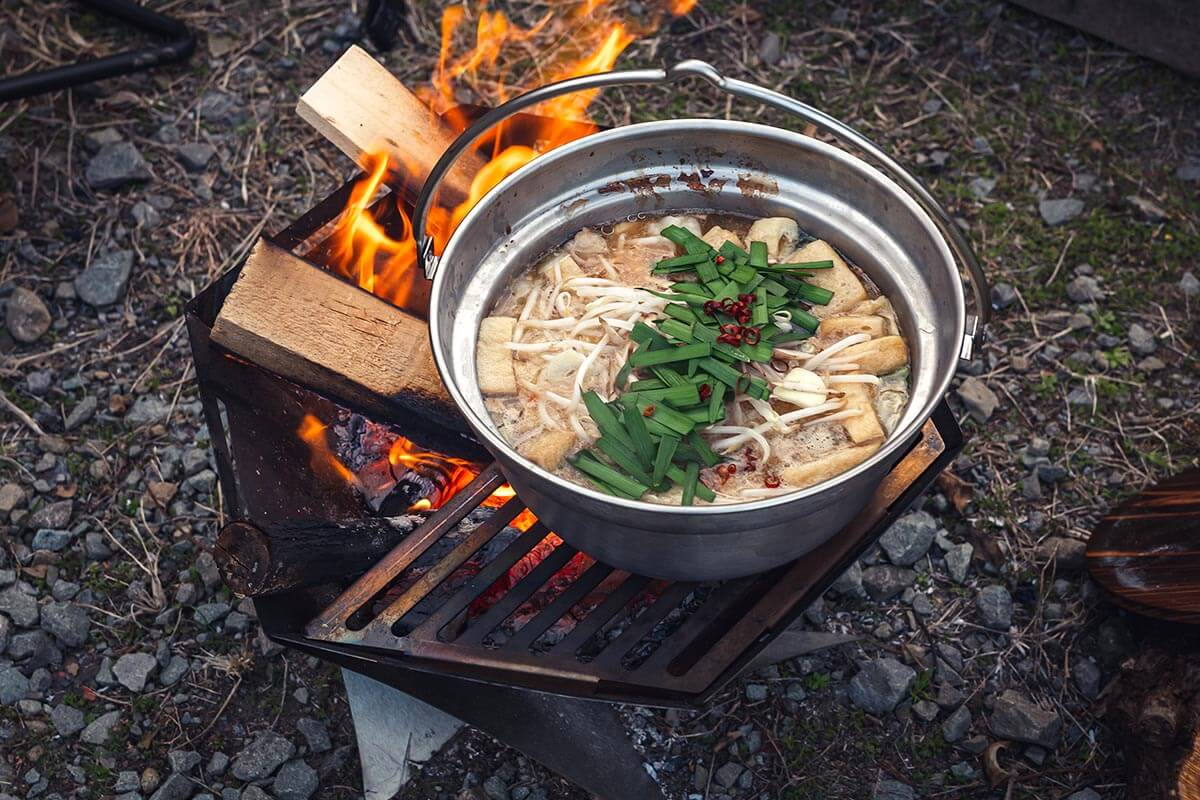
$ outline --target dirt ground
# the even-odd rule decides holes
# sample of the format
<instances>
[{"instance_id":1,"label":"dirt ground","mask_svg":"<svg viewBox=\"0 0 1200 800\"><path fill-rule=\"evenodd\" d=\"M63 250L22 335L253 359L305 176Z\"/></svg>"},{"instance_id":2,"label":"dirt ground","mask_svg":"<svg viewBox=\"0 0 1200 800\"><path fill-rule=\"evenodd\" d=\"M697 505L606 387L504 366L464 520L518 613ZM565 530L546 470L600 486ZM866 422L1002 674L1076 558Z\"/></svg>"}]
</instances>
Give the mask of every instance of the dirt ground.
<instances>
[{"instance_id":1,"label":"dirt ground","mask_svg":"<svg viewBox=\"0 0 1200 800\"><path fill-rule=\"evenodd\" d=\"M695 10L629 47L618 66L646 66L691 56L798 97L857 127L918 174L964 227L994 286L991 335L951 399L971 440L946 480L905 523L904 535L924 545L913 562L887 548L873 553L806 617L812 628L860 635L859 642L788 663L729 688L707 712L644 714L647 754L674 798L1125 798L1122 748L1104 722L1102 692L1151 629L1114 608L1080 570L1078 547L1108 508L1152 482L1199 464L1196 253L1200 252L1200 85L1169 69L1005 3L917 0L742 4L703 0ZM200 34L190 63L0 105L0 401L0 797L346 798L362 794L352 729L337 669L265 642L249 605L223 587L209 556L222 515L181 315L184 302L240 259L260 234L278 231L351 176L355 167L294 114L295 99L357 36L356 10L348 1L157 3ZM402 798L581 799L588 795L488 737L468 731L424 769ZM106 53L143 41L75 3L6 3L0 11L0 62L5 73ZM787 126L776 113L730 104L707 88L614 91L597 101L596 118L607 125L682 115L744 117ZM383 55L388 68L413 85L426 82L436 61L439 6L415 2L415 39ZM863 708L862 685L880 662L904 670L902 694L882 713ZM1007 740L997 787L989 784L988 745ZM515 20L533 20L546 2L503 4Z\"/></svg>"}]
</instances>

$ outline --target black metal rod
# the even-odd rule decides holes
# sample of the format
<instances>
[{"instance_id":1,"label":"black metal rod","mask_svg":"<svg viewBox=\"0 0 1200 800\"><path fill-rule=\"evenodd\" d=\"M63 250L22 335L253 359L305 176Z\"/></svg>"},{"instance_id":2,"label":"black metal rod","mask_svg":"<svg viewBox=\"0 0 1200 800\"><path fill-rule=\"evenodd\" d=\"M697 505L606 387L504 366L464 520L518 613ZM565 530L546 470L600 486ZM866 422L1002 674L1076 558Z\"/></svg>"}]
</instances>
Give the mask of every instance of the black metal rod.
<instances>
[{"instance_id":1,"label":"black metal rod","mask_svg":"<svg viewBox=\"0 0 1200 800\"><path fill-rule=\"evenodd\" d=\"M145 8L131 0L80 0L87 5L125 21L138 28L171 38L167 43L41 71L24 73L0 80L0 102L23 98L43 93L65 89L99 80L142 71L161 65L186 61L194 51L196 42L193 34L184 24L174 19Z\"/></svg>"}]
</instances>

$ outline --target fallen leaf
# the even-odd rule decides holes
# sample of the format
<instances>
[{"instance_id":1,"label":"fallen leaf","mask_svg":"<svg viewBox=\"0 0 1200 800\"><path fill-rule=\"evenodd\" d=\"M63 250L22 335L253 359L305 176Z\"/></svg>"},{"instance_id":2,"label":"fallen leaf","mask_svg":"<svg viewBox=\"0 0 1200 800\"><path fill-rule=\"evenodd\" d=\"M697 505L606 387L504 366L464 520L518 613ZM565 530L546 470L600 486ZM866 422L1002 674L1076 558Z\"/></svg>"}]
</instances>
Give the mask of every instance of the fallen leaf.
<instances>
[{"instance_id":1,"label":"fallen leaf","mask_svg":"<svg viewBox=\"0 0 1200 800\"><path fill-rule=\"evenodd\" d=\"M0 198L0 234L8 233L16 229L19 222L19 215L18 208L14 200L11 196L6 195Z\"/></svg>"},{"instance_id":2,"label":"fallen leaf","mask_svg":"<svg viewBox=\"0 0 1200 800\"><path fill-rule=\"evenodd\" d=\"M78 488L77 484L72 483L68 485L61 485L55 488L55 495L60 498L65 499L73 498L77 494Z\"/></svg>"},{"instance_id":3,"label":"fallen leaf","mask_svg":"<svg viewBox=\"0 0 1200 800\"><path fill-rule=\"evenodd\" d=\"M1010 743L1006 741L999 741L991 743L981 757L984 765L984 770L991 787L996 788L1012 775L999 764L999 753L1009 748Z\"/></svg>"},{"instance_id":4,"label":"fallen leaf","mask_svg":"<svg viewBox=\"0 0 1200 800\"><path fill-rule=\"evenodd\" d=\"M958 513L962 514L973 499L973 489L969 483L952 472L947 470L938 475L936 479L936 486L945 496Z\"/></svg>"}]
</instances>

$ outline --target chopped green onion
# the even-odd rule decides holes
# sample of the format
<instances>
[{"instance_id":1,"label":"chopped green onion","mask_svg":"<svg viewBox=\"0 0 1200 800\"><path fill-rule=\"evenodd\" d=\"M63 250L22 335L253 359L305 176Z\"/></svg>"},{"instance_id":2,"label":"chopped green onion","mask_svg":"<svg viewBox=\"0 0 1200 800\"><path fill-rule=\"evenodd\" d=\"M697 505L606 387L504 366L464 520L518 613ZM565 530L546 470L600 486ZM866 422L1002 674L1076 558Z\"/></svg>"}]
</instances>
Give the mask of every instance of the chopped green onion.
<instances>
[{"instance_id":1,"label":"chopped green onion","mask_svg":"<svg viewBox=\"0 0 1200 800\"><path fill-rule=\"evenodd\" d=\"M726 384L719 382L712 383L712 390L708 400L709 404L708 408L709 424L714 424L720 417L724 415L724 396L726 392Z\"/></svg>"},{"instance_id":2,"label":"chopped green onion","mask_svg":"<svg viewBox=\"0 0 1200 800\"><path fill-rule=\"evenodd\" d=\"M660 235L679 246L685 246L688 242L699 239L691 231L676 225L670 225L660 230Z\"/></svg>"},{"instance_id":3,"label":"chopped green onion","mask_svg":"<svg viewBox=\"0 0 1200 800\"><path fill-rule=\"evenodd\" d=\"M670 347L669 341L657 331L639 320L634 326L630 333L630 339L642 347L648 350L655 350ZM639 365L634 364L635 367Z\"/></svg>"},{"instance_id":4,"label":"chopped green onion","mask_svg":"<svg viewBox=\"0 0 1200 800\"><path fill-rule=\"evenodd\" d=\"M670 317L685 323L695 323L699 317L687 306L676 304L668 304L664 309L663 313Z\"/></svg>"},{"instance_id":5,"label":"chopped green onion","mask_svg":"<svg viewBox=\"0 0 1200 800\"><path fill-rule=\"evenodd\" d=\"M640 411L654 421L680 435L687 435L695 426L695 422L661 402L657 403L644 402L638 401L637 406Z\"/></svg>"},{"instance_id":6,"label":"chopped green onion","mask_svg":"<svg viewBox=\"0 0 1200 800\"><path fill-rule=\"evenodd\" d=\"M760 287L755 292L756 300L752 312L752 324L756 326L766 325L769 321L769 313L767 303L767 289Z\"/></svg>"},{"instance_id":7,"label":"chopped green onion","mask_svg":"<svg viewBox=\"0 0 1200 800\"><path fill-rule=\"evenodd\" d=\"M768 266L767 258L768 254L767 250L767 246L765 242L756 241L750 243L749 258L749 262L750 266L758 268L764 268Z\"/></svg>"},{"instance_id":8,"label":"chopped green onion","mask_svg":"<svg viewBox=\"0 0 1200 800\"><path fill-rule=\"evenodd\" d=\"M626 429L634 443L634 448L643 469L650 469L655 455L655 448L645 423L645 419L639 412L634 404L624 406L623 420ZM658 483L655 479L652 483Z\"/></svg>"},{"instance_id":9,"label":"chopped green onion","mask_svg":"<svg viewBox=\"0 0 1200 800\"><path fill-rule=\"evenodd\" d=\"M698 367L722 383L736 390L740 379L745 379L745 375L736 369L712 358L698 360Z\"/></svg>"},{"instance_id":10,"label":"chopped green onion","mask_svg":"<svg viewBox=\"0 0 1200 800\"><path fill-rule=\"evenodd\" d=\"M593 391L583 392L582 398L589 414L600 430L602 436L608 436L631 448L634 443L621 424L612 408L607 404Z\"/></svg>"},{"instance_id":11,"label":"chopped green onion","mask_svg":"<svg viewBox=\"0 0 1200 800\"><path fill-rule=\"evenodd\" d=\"M648 485L652 483L649 472L641 465L640 460L635 452L619 442L606 436L603 436L595 442L596 447L612 459L615 464L639 482Z\"/></svg>"},{"instance_id":12,"label":"chopped green onion","mask_svg":"<svg viewBox=\"0 0 1200 800\"><path fill-rule=\"evenodd\" d=\"M711 345L704 343L697 343L661 350L640 350L630 356L630 360L635 368L645 367L688 360L694 358L708 357L712 351Z\"/></svg>"},{"instance_id":13,"label":"chopped green onion","mask_svg":"<svg viewBox=\"0 0 1200 800\"><path fill-rule=\"evenodd\" d=\"M710 298L710 294L708 290L700 284L689 282L679 282L671 284L671 288L681 294L693 295L705 298ZM660 293L659 296L665 296Z\"/></svg>"},{"instance_id":14,"label":"chopped green onion","mask_svg":"<svg viewBox=\"0 0 1200 800\"><path fill-rule=\"evenodd\" d=\"M810 284L804 283L795 293L803 299L819 305L825 305L829 303L833 296L833 292L829 290Z\"/></svg>"},{"instance_id":15,"label":"chopped green onion","mask_svg":"<svg viewBox=\"0 0 1200 800\"><path fill-rule=\"evenodd\" d=\"M683 487L681 505L692 505L694 501L699 480L699 464L690 461L685 468L685 479L682 485Z\"/></svg>"},{"instance_id":16,"label":"chopped green onion","mask_svg":"<svg viewBox=\"0 0 1200 800\"><path fill-rule=\"evenodd\" d=\"M739 264L730 272L728 277L732 280L740 284L745 284L757 277L758 273L753 266L744 264Z\"/></svg>"},{"instance_id":17,"label":"chopped green onion","mask_svg":"<svg viewBox=\"0 0 1200 800\"><path fill-rule=\"evenodd\" d=\"M693 266L709 259L706 253L688 253L682 255L661 260L657 262L654 267L654 272L671 272L688 270Z\"/></svg>"},{"instance_id":18,"label":"chopped green onion","mask_svg":"<svg viewBox=\"0 0 1200 800\"><path fill-rule=\"evenodd\" d=\"M628 386L628 392L642 392L657 389L666 388L666 383L657 378L638 380Z\"/></svg>"},{"instance_id":19,"label":"chopped green onion","mask_svg":"<svg viewBox=\"0 0 1200 800\"><path fill-rule=\"evenodd\" d=\"M669 318L658 322L658 329L664 334L687 343L693 343L693 324L682 322L673 318Z\"/></svg>"},{"instance_id":20,"label":"chopped green onion","mask_svg":"<svg viewBox=\"0 0 1200 800\"><path fill-rule=\"evenodd\" d=\"M718 247L718 251L726 260L735 260L748 258L748 253L743 249L734 243L727 240Z\"/></svg>"},{"instance_id":21,"label":"chopped green onion","mask_svg":"<svg viewBox=\"0 0 1200 800\"><path fill-rule=\"evenodd\" d=\"M585 450L577 454L572 463L577 469L622 493L638 498L648 491L649 487L634 480L615 469L601 462Z\"/></svg>"},{"instance_id":22,"label":"chopped green onion","mask_svg":"<svg viewBox=\"0 0 1200 800\"><path fill-rule=\"evenodd\" d=\"M716 454L703 439L695 429L687 435L687 441L697 453L704 464L709 467L715 466L723 461L722 457Z\"/></svg>"},{"instance_id":23,"label":"chopped green onion","mask_svg":"<svg viewBox=\"0 0 1200 800\"><path fill-rule=\"evenodd\" d=\"M623 404L637 402L656 403L665 402L673 406L685 406L699 403L699 397L697 385L686 381L682 384L659 389L625 393L617 400Z\"/></svg>"},{"instance_id":24,"label":"chopped green onion","mask_svg":"<svg viewBox=\"0 0 1200 800\"><path fill-rule=\"evenodd\" d=\"M716 281L721 277L716 265L706 258L705 260L696 264L695 271L700 280L706 282Z\"/></svg>"},{"instance_id":25,"label":"chopped green onion","mask_svg":"<svg viewBox=\"0 0 1200 800\"><path fill-rule=\"evenodd\" d=\"M833 260L822 260L820 261L793 263L778 263L770 266L771 269L789 270L812 270L829 269L834 266Z\"/></svg>"},{"instance_id":26,"label":"chopped green onion","mask_svg":"<svg viewBox=\"0 0 1200 800\"><path fill-rule=\"evenodd\" d=\"M673 464L667 471L667 478L676 484L683 485L686 480L686 475L685 470ZM695 488L695 496L703 500L710 502L716 499L715 493L702 482L698 481Z\"/></svg>"},{"instance_id":27,"label":"chopped green onion","mask_svg":"<svg viewBox=\"0 0 1200 800\"><path fill-rule=\"evenodd\" d=\"M651 372L660 380L668 386L681 386L689 382L676 371L670 367L659 365L650 368Z\"/></svg>"},{"instance_id":28,"label":"chopped green onion","mask_svg":"<svg viewBox=\"0 0 1200 800\"><path fill-rule=\"evenodd\" d=\"M662 482L671 463L680 441L677 436L664 436L660 439L654 461L652 475L652 481L656 485Z\"/></svg>"},{"instance_id":29,"label":"chopped green onion","mask_svg":"<svg viewBox=\"0 0 1200 800\"><path fill-rule=\"evenodd\" d=\"M798 307L792 307L787 309L789 315L794 323L803 328L811 332L816 330L820 324L820 320L806 311Z\"/></svg>"},{"instance_id":30,"label":"chopped green onion","mask_svg":"<svg viewBox=\"0 0 1200 800\"><path fill-rule=\"evenodd\" d=\"M796 325L791 331L781 332L773 338L772 345L776 346L792 342L806 339L812 337L812 332Z\"/></svg>"},{"instance_id":31,"label":"chopped green onion","mask_svg":"<svg viewBox=\"0 0 1200 800\"><path fill-rule=\"evenodd\" d=\"M761 286L766 289L771 295L782 296L788 294L788 287L777 281L771 278L767 278L762 281Z\"/></svg>"},{"instance_id":32,"label":"chopped green onion","mask_svg":"<svg viewBox=\"0 0 1200 800\"><path fill-rule=\"evenodd\" d=\"M761 341L755 344L743 343L739 345L738 350L752 361L763 363L770 362L773 357L773 348L771 345Z\"/></svg>"}]
</instances>

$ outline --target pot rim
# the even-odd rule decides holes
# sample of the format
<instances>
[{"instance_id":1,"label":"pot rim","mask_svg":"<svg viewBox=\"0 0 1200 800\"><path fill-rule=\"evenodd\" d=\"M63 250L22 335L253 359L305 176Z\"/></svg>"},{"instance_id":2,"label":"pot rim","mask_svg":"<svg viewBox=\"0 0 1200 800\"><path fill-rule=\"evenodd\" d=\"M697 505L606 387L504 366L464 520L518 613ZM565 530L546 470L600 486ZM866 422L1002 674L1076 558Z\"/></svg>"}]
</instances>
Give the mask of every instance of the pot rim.
<instances>
[{"instance_id":1,"label":"pot rim","mask_svg":"<svg viewBox=\"0 0 1200 800\"><path fill-rule=\"evenodd\" d=\"M532 477L621 512L637 514L652 512L667 517L675 524L693 520L775 510L783 506L820 495L851 482L914 441L925 422L945 396L956 371L952 366L937 380L922 408L904 427L891 432L877 452L858 465L826 481L774 497L742 502L703 505L677 506L619 498L555 475L521 455L492 427L491 421L480 416L452 378L447 357L454 348L444 348L440 333L441 299L461 232L469 228L487 209L489 198L501 196L534 171L553 169L562 161L608 140L634 136L648 130L667 128L677 131L681 125L702 123L710 133L716 127L730 132L772 138L782 143L808 149L866 174L893 195L931 237L946 264L958 275L962 275L945 238L924 209L899 184L870 163L846 151L800 133L760 123L704 118L678 118L637 123L590 134L537 157L507 176L482 197L464 217L447 242L439 259L441 266L433 277L429 309L429 331L435 364L445 386L469 425L489 450L505 453L503 460L515 461ZM955 330L953 341L962 341L966 325L966 303L962 292L955 292L952 297ZM475 358L474 347L468 357Z\"/></svg>"}]
</instances>

